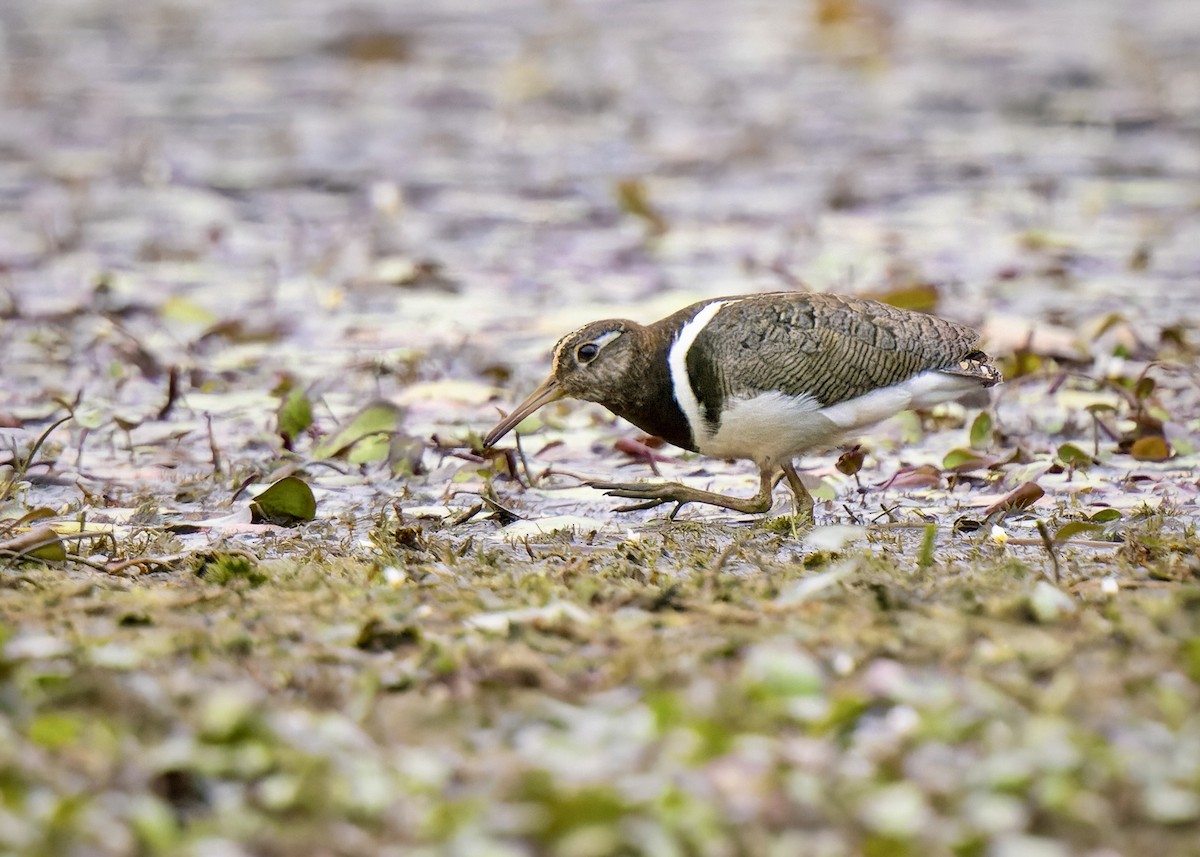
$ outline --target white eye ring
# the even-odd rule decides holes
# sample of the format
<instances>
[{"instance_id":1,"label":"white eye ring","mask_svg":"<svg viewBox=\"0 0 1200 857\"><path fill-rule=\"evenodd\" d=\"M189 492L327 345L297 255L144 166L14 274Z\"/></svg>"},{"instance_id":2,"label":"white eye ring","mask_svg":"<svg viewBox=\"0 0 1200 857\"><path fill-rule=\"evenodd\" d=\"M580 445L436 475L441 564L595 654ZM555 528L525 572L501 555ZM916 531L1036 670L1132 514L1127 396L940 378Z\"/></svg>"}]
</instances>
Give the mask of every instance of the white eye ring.
<instances>
[{"instance_id":1,"label":"white eye ring","mask_svg":"<svg viewBox=\"0 0 1200 857\"><path fill-rule=\"evenodd\" d=\"M579 346L576 352L576 358L582 363L587 363L594 359L598 354L600 349L599 345L594 342L588 342Z\"/></svg>"}]
</instances>

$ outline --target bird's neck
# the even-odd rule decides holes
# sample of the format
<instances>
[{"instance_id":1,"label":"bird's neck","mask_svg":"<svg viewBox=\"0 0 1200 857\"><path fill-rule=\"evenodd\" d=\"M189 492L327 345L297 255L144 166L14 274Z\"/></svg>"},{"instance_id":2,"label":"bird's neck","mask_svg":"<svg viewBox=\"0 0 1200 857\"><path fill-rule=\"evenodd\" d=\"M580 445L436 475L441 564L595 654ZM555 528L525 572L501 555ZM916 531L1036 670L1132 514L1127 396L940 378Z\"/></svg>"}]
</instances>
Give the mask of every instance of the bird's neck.
<instances>
[{"instance_id":1,"label":"bird's neck","mask_svg":"<svg viewBox=\"0 0 1200 857\"><path fill-rule=\"evenodd\" d=\"M673 337L665 334L658 325L649 327L637 325L627 329L626 335L634 338L631 361L621 384L612 389L600 403L647 433L657 436L678 447L695 451L694 439L686 418L677 401L673 389L668 356Z\"/></svg>"}]
</instances>

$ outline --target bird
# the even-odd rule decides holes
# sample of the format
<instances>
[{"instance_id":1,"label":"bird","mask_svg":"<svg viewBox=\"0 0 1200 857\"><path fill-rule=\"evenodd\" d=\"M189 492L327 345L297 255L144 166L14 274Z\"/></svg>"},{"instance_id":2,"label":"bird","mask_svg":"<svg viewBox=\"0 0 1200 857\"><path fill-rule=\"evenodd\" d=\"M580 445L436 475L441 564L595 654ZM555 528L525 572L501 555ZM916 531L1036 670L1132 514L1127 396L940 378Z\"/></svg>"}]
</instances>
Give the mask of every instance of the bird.
<instances>
[{"instance_id":1,"label":"bird","mask_svg":"<svg viewBox=\"0 0 1200 857\"><path fill-rule=\"evenodd\" d=\"M812 518L814 502L795 469L796 456L831 448L863 429L906 409L927 408L1000 383L1003 377L991 358L978 348L979 334L972 328L935 316L864 298L812 292L777 292L718 297L693 303L647 326L624 318L590 322L557 341L550 376L483 437L483 448L490 448L542 406L569 397L598 403L647 433L683 449L720 459L751 459L759 469L759 491L749 498L702 490L676 482L587 482L608 496L638 501L615 511L635 511L674 502L671 519L688 503L707 504L747 515L770 511L775 487L784 478L793 493L795 514Z\"/></svg>"}]
</instances>

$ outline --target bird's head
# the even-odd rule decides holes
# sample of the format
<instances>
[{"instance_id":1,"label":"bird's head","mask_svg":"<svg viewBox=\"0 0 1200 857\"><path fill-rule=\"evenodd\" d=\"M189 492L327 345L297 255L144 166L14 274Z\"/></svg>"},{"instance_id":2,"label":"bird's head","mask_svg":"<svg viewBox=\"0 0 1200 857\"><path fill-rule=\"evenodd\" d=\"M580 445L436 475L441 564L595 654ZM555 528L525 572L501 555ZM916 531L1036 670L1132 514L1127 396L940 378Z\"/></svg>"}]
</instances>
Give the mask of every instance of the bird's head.
<instances>
[{"instance_id":1,"label":"bird's head","mask_svg":"<svg viewBox=\"0 0 1200 857\"><path fill-rule=\"evenodd\" d=\"M630 332L638 326L626 320L603 320L590 323L562 338L555 346L551 375L507 416L484 437L484 448L492 446L527 417L545 405L563 398L570 397L602 403L612 398L612 391L620 385L634 358L635 349Z\"/></svg>"}]
</instances>

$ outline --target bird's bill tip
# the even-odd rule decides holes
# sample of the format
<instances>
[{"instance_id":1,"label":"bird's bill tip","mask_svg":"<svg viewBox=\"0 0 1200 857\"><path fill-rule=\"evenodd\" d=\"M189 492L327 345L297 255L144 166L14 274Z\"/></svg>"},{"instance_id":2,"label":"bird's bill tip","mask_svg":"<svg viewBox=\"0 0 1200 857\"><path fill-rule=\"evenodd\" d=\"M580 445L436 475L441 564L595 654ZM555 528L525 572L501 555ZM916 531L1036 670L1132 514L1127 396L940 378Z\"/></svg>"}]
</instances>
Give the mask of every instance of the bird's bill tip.
<instances>
[{"instance_id":1,"label":"bird's bill tip","mask_svg":"<svg viewBox=\"0 0 1200 857\"><path fill-rule=\"evenodd\" d=\"M483 445L485 449L493 446L522 421L545 405L563 398L567 395L558 384L552 375L484 436Z\"/></svg>"}]
</instances>

